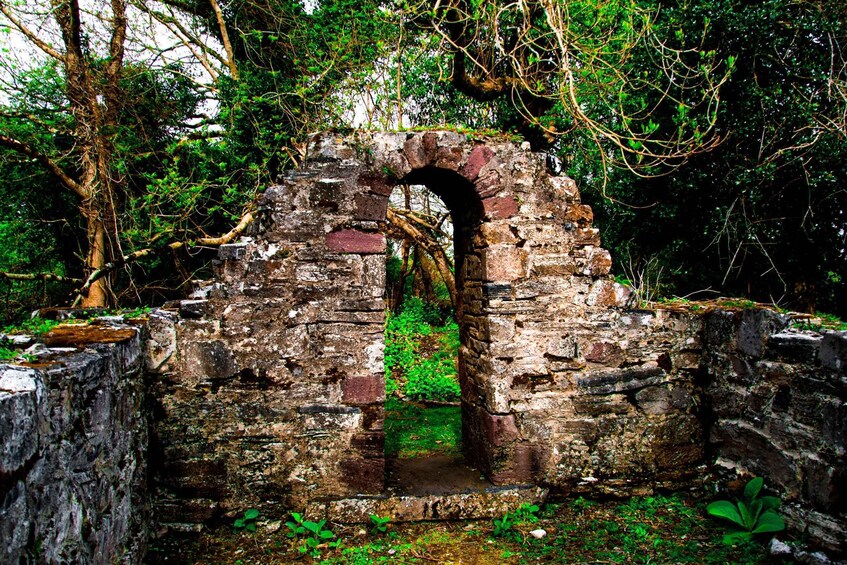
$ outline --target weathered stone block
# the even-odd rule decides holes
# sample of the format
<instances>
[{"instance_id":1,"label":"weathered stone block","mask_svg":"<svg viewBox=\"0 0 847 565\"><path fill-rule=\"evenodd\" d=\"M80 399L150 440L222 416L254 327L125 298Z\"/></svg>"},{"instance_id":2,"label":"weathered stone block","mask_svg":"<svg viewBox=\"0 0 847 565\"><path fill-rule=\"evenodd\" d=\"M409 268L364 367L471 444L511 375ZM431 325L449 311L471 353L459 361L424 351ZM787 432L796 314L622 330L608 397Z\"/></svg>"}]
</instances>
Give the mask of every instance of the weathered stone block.
<instances>
[{"instance_id":1,"label":"weathered stone block","mask_svg":"<svg viewBox=\"0 0 847 565\"><path fill-rule=\"evenodd\" d=\"M598 396L590 395L573 397L573 408L576 413L580 415L586 415L594 417L602 415L613 414L627 414L633 409L633 405L628 401L626 395L620 394L611 394L607 395Z\"/></svg>"},{"instance_id":2,"label":"weathered stone block","mask_svg":"<svg viewBox=\"0 0 847 565\"><path fill-rule=\"evenodd\" d=\"M511 196L503 196L499 197L491 197L483 199L482 203L485 215L493 220L501 220L510 218L518 214L519 210L518 202Z\"/></svg>"},{"instance_id":3,"label":"weathered stone block","mask_svg":"<svg viewBox=\"0 0 847 565\"><path fill-rule=\"evenodd\" d=\"M496 461L490 474L490 480L496 485L512 485L531 484L536 481L542 470L546 467L546 463L549 458L549 448L530 444L517 444L503 451L496 456Z\"/></svg>"},{"instance_id":4,"label":"weathered stone block","mask_svg":"<svg viewBox=\"0 0 847 565\"><path fill-rule=\"evenodd\" d=\"M548 340L544 351L547 356L564 359L574 359L578 357L580 353L578 340L574 336L568 335L558 335Z\"/></svg>"},{"instance_id":5,"label":"weathered stone block","mask_svg":"<svg viewBox=\"0 0 847 565\"><path fill-rule=\"evenodd\" d=\"M770 310L760 309L747 309L742 312L736 339L736 345L741 352L752 357L757 358L763 355L769 337L786 326L788 322L786 317Z\"/></svg>"},{"instance_id":6,"label":"weathered stone block","mask_svg":"<svg viewBox=\"0 0 847 565\"><path fill-rule=\"evenodd\" d=\"M37 373L26 369L0 366L0 436L2 443L0 450L0 476L9 476L25 466L34 456L38 448L38 432L39 408L44 396L44 385Z\"/></svg>"},{"instance_id":7,"label":"weathered stone block","mask_svg":"<svg viewBox=\"0 0 847 565\"><path fill-rule=\"evenodd\" d=\"M768 339L767 350L769 355L774 355L782 360L794 363L806 363L813 364L817 360L818 354L822 341L822 336L818 335L806 334L787 332L772 334Z\"/></svg>"},{"instance_id":8,"label":"weathered stone block","mask_svg":"<svg viewBox=\"0 0 847 565\"><path fill-rule=\"evenodd\" d=\"M373 254L380 253L384 253L386 247L385 236L379 233L369 233L351 229L343 229L327 234L326 239L326 244L329 249L345 253Z\"/></svg>"},{"instance_id":9,"label":"weathered stone block","mask_svg":"<svg viewBox=\"0 0 847 565\"><path fill-rule=\"evenodd\" d=\"M647 387L638 391L635 395L636 404L639 410L651 415L658 415L665 414L672 410L671 399L671 394L667 387Z\"/></svg>"},{"instance_id":10,"label":"weathered stone block","mask_svg":"<svg viewBox=\"0 0 847 565\"><path fill-rule=\"evenodd\" d=\"M781 489L793 499L800 493L800 486L797 463L786 453L763 431L741 422L729 422L719 421L712 429L710 441L716 445L721 457L741 462L753 472L768 477L770 484Z\"/></svg>"},{"instance_id":11,"label":"weathered stone block","mask_svg":"<svg viewBox=\"0 0 847 565\"><path fill-rule=\"evenodd\" d=\"M242 259L246 254L248 244L243 242L238 242L240 243L225 244L218 246L218 259L221 261L236 261Z\"/></svg>"},{"instance_id":12,"label":"weathered stone block","mask_svg":"<svg viewBox=\"0 0 847 565\"><path fill-rule=\"evenodd\" d=\"M458 171L459 166L461 165L464 157L464 153L460 147L446 147L439 147L436 156L435 166L439 168L445 169L453 171Z\"/></svg>"},{"instance_id":13,"label":"weathered stone block","mask_svg":"<svg viewBox=\"0 0 847 565\"><path fill-rule=\"evenodd\" d=\"M817 510L837 515L847 510L847 491L844 487L847 482L847 476L844 465L833 466L831 462L824 461L815 454L808 454L802 463L803 489L803 496L811 502L813 507Z\"/></svg>"},{"instance_id":14,"label":"weathered stone block","mask_svg":"<svg viewBox=\"0 0 847 565\"><path fill-rule=\"evenodd\" d=\"M367 187L369 191L375 194L387 197L391 194L396 184L396 182L383 175L371 174L362 174L357 177L357 182L360 186Z\"/></svg>"},{"instance_id":15,"label":"weathered stone block","mask_svg":"<svg viewBox=\"0 0 847 565\"><path fill-rule=\"evenodd\" d=\"M220 340L201 341L185 344L183 359L185 369L189 375L196 379L225 379L237 372L233 354L226 343Z\"/></svg>"},{"instance_id":16,"label":"weathered stone block","mask_svg":"<svg viewBox=\"0 0 847 565\"><path fill-rule=\"evenodd\" d=\"M357 433L352 437L350 447L366 458L384 458L385 433L382 431L367 432Z\"/></svg>"},{"instance_id":17,"label":"weathered stone block","mask_svg":"<svg viewBox=\"0 0 847 565\"><path fill-rule=\"evenodd\" d=\"M513 442L520 438L520 433L517 428L513 414L504 415L490 414L485 409L479 408L479 421L482 426L485 439L490 445L497 446L503 446Z\"/></svg>"},{"instance_id":18,"label":"weathered stone block","mask_svg":"<svg viewBox=\"0 0 847 565\"><path fill-rule=\"evenodd\" d=\"M625 361L626 357L625 353L618 343L602 342L593 342L586 350L584 355L587 362L602 364L609 367L619 367Z\"/></svg>"},{"instance_id":19,"label":"weathered stone block","mask_svg":"<svg viewBox=\"0 0 847 565\"><path fill-rule=\"evenodd\" d=\"M342 387L342 397L344 402L354 404L368 404L383 401L385 397L385 377L381 374L373 374L364 376L349 376L344 379Z\"/></svg>"},{"instance_id":20,"label":"weathered stone block","mask_svg":"<svg viewBox=\"0 0 847 565\"><path fill-rule=\"evenodd\" d=\"M504 246L488 247L482 255L483 262L484 280L489 281L513 281L527 276L527 252L522 249Z\"/></svg>"},{"instance_id":21,"label":"weathered stone block","mask_svg":"<svg viewBox=\"0 0 847 565\"><path fill-rule=\"evenodd\" d=\"M510 244L517 243L518 239L515 233L515 229L510 223L504 222L491 221L489 222L483 222L480 226L480 232L484 241L487 245Z\"/></svg>"},{"instance_id":22,"label":"weathered stone block","mask_svg":"<svg viewBox=\"0 0 847 565\"><path fill-rule=\"evenodd\" d=\"M568 222L572 222L580 227L586 227L590 225L593 220L593 213L590 206L579 204L572 204L566 208L565 214L563 220Z\"/></svg>"},{"instance_id":23,"label":"weathered stone block","mask_svg":"<svg viewBox=\"0 0 847 565\"><path fill-rule=\"evenodd\" d=\"M388 206L388 198L381 195L365 194L356 194L355 201L356 210L354 218L358 220L370 220L381 221L385 220Z\"/></svg>"},{"instance_id":24,"label":"weathered stone block","mask_svg":"<svg viewBox=\"0 0 847 565\"><path fill-rule=\"evenodd\" d=\"M601 395L637 390L649 386L663 383L668 379L664 370L654 364L649 363L642 366L609 371L599 372L577 378L577 383L584 394Z\"/></svg>"},{"instance_id":25,"label":"weathered stone block","mask_svg":"<svg viewBox=\"0 0 847 565\"><path fill-rule=\"evenodd\" d=\"M826 368L841 372L842 375L847 369L847 332L840 332L826 331L823 336L820 348L820 360L822 365Z\"/></svg>"},{"instance_id":26,"label":"weathered stone block","mask_svg":"<svg viewBox=\"0 0 847 565\"><path fill-rule=\"evenodd\" d=\"M364 494L377 494L383 491L385 483L385 460L380 458L349 458L341 461L339 466L338 475L339 479L354 492Z\"/></svg>"}]
</instances>

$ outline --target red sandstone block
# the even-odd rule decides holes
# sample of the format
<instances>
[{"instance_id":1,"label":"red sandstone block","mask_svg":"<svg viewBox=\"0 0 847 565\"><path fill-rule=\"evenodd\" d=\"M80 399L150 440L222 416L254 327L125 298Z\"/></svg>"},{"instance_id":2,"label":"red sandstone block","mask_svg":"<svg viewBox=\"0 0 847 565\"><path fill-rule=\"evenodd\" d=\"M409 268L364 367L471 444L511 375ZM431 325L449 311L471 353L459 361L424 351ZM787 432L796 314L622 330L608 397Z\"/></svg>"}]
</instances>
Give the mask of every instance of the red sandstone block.
<instances>
[{"instance_id":1,"label":"red sandstone block","mask_svg":"<svg viewBox=\"0 0 847 565\"><path fill-rule=\"evenodd\" d=\"M594 342L585 355L585 359L590 362L603 364L608 366L619 367L625 359L625 355L622 349L618 344L605 342Z\"/></svg>"},{"instance_id":2,"label":"red sandstone block","mask_svg":"<svg viewBox=\"0 0 847 565\"><path fill-rule=\"evenodd\" d=\"M351 458L340 461L340 477L343 482L357 493L366 494L377 494L382 492L384 488L385 466L385 462L384 458L369 459L363 458Z\"/></svg>"},{"instance_id":3,"label":"red sandstone block","mask_svg":"<svg viewBox=\"0 0 847 565\"><path fill-rule=\"evenodd\" d=\"M385 380L383 375L376 374L365 376L349 376L345 378L342 384L342 398L345 403L358 404L368 404L383 401L385 394Z\"/></svg>"},{"instance_id":4,"label":"red sandstone block","mask_svg":"<svg viewBox=\"0 0 847 565\"><path fill-rule=\"evenodd\" d=\"M486 198L482 200L485 215L496 220L510 218L518 214L519 208L518 202L511 196L505 197L494 197Z\"/></svg>"},{"instance_id":5,"label":"red sandstone block","mask_svg":"<svg viewBox=\"0 0 847 565\"><path fill-rule=\"evenodd\" d=\"M352 229L343 229L327 234L326 239L327 247L333 250L348 253L372 254L373 253L384 253L386 246L385 238L382 234L376 233L370 233Z\"/></svg>"},{"instance_id":6,"label":"red sandstone block","mask_svg":"<svg viewBox=\"0 0 847 565\"><path fill-rule=\"evenodd\" d=\"M395 186L395 183L383 175L360 175L357 180L358 184L369 188L370 192L384 196L390 196L391 193Z\"/></svg>"},{"instance_id":7,"label":"red sandstone block","mask_svg":"<svg viewBox=\"0 0 847 565\"><path fill-rule=\"evenodd\" d=\"M518 439L520 435L515 422L515 418L513 414L503 415L496 415L488 413L485 409L479 410L480 420L486 440L490 444L496 446L502 446L512 442Z\"/></svg>"},{"instance_id":8,"label":"red sandstone block","mask_svg":"<svg viewBox=\"0 0 847 565\"><path fill-rule=\"evenodd\" d=\"M481 170L491 159L494 155L493 150L483 145L477 145L471 152L465 164L459 171L464 177L471 181L476 180Z\"/></svg>"},{"instance_id":9,"label":"red sandstone block","mask_svg":"<svg viewBox=\"0 0 847 565\"><path fill-rule=\"evenodd\" d=\"M495 485L524 484L531 484L536 481L544 455L544 450L538 446L528 445L517 445L505 453L505 458L501 459L496 469L492 471L490 479Z\"/></svg>"}]
</instances>

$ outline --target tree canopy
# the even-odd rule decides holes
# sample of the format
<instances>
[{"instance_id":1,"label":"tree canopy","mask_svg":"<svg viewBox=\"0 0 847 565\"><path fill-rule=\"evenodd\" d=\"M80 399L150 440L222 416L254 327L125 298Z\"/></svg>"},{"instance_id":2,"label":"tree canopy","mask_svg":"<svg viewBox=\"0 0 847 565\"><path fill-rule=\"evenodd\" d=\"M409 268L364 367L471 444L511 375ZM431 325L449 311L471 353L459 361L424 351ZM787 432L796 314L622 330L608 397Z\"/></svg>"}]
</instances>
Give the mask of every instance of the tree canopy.
<instances>
[{"instance_id":1,"label":"tree canopy","mask_svg":"<svg viewBox=\"0 0 847 565\"><path fill-rule=\"evenodd\" d=\"M655 0L440 0L432 3L419 0L41 0L27 3L0 0L2 43L0 118L0 271L16 276L0 278L8 321L39 304L81 301L88 305L153 303L182 294L207 266L213 246L237 236L249 220L254 196L300 160L309 134L323 129L422 127L490 128L520 134L537 148L558 155L596 209L598 224L621 272L640 273L661 267L660 287L667 293L687 294L707 288L806 309L818 307L846 313L847 242L844 187L847 174L847 8L835 0L766 1L700 0L666 3Z\"/></svg>"}]
</instances>

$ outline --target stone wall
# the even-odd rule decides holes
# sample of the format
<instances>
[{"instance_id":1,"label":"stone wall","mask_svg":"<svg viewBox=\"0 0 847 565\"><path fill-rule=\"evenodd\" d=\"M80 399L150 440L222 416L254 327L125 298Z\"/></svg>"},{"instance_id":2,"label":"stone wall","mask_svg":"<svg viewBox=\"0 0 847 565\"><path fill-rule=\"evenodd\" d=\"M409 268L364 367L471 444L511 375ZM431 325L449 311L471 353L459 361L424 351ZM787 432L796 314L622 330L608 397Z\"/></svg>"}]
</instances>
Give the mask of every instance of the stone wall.
<instances>
[{"instance_id":1,"label":"stone wall","mask_svg":"<svg viewBox=\"0 0 847 565\"><path fill-rule=\"evenodd\" d=\"M715 312L706 319L704 365L709 372L705 394L712 420L709 442L716 458L717 467L727 475L764 476L767 486L779 492L786 504L783 510L791 524L828 549L847 553L847 457L845 450L847 431L847 332L826 331L819 333L787 330L788 317L765 310L746 310L742 312Z\"/></svg>"},{"instance_id":2,"label":"stone wall","mask_svg":"<svg viewBox=\"0 0 847 565\"><path fill-rule=\"evenodd\" d=\"M572 180L548 173L545 156L500 140L479 141L451 132L316 137L303 166L264 193L252 235L241 242L221 247L217 278L205 299L179 303L153 318L155 395L161 401L155 426L159 517L170 523L204 521L256 504L279 513L312 500L382 492L384 484L383 417L384 238L380 231L392 188L402 182L424 184L447 204L455 224L463 427L468 460L497 484L543 483L561 491L627 493L658 483L670 486L693 475L703 460L704 442L692 399L698 322L685 315L623 311L628 291L608 278L611 261Z\"/></svg>"},{"instance_id":3,"label":"stone wall","mask_svg":"<svg viewBox=\"0 0 847 565\"><path fill-rule=\"evenodd\" d=\"M383 492L385 476L383 413L384 238L380 231L392 189L401 182L424 184L444 201L454 219L460 338L459 368L466 459L496 484L540 484L557 494L624 495L695 486L708 476L707 465L715 457L726 466L763 475L815 524L828 520L843 527L844 415L843 334L828 334L820 338L784 333L786 318L762 311L704 313L669 309L632 310L627 290L609 278L610 259L572 180L547 172L546 157L502 140L475 140L450 132L317 136L302 167L265 192L250 236L221 248L216 280L197 299L176 303L152 316L148 368L154 376L156 511L161 522L191 525L257 506L274 516L315 502Z\"/></svg>"},{"instance_id":4,"label":"stone wall","mask_svg":"<svg viewBox=\"0 0 847 565\"><path fill-rule=\"evenodd\" d=\"M105 328L94 326L90 329L56 330L44 339L49 346L33 350L38 359L31 367L0 365L0 501L0 563L140 563L146 545L147 517L147 420L140 331L127 326Z\"/></svg>"}]
</instances>

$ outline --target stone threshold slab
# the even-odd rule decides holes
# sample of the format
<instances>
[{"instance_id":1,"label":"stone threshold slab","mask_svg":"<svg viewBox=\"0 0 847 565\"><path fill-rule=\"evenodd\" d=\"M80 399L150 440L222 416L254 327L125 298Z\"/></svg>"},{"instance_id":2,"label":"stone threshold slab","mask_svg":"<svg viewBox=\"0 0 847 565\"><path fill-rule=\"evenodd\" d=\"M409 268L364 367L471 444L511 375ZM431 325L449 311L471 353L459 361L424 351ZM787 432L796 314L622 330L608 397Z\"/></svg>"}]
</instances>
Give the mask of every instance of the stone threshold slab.
<instances>
[{"instance_id":1,"label":"stone threshold slab","mask_svg":"<svg viewBox=\"0 0 847 565\"><path fill-rule=\"evenodd\" d=\"M546 499L549 490L533 485L518 485L496 486L489 482L476 471L468 467L460 457L443 456L415 459L401 459L388 462L387 492L379 495L363 495L343 499L314 502L307 510L308 516L319 516L335 523L369 523L371 515L388 516L394 522L435 521L469 519L493 519L515 510L524 504L542 504Z\"/></svg>"}]
</instances>

